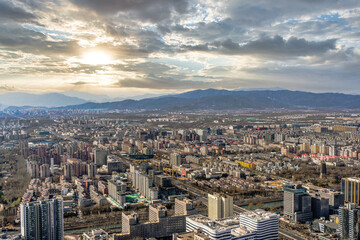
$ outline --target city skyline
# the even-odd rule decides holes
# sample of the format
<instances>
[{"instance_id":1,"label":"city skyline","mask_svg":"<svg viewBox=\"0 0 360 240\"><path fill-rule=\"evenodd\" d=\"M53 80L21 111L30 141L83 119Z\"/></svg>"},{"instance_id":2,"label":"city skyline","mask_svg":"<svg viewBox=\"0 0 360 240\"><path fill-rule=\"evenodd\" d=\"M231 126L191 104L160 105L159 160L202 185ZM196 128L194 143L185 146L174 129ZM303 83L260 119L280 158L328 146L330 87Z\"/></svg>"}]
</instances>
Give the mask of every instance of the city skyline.
<instances>
[{"instance_id":1,"label":"city skyline","mask_svg":"<svg viewBox=\"0 0 360 240\"><path fill-rule=\"evenodd\" d=\"M163 0L133 1L110 1L104 2L97 0L85 1L81 0L35 1L0 0L0 17L2 21L0 25L0 60L1 64L0 85L1 93L14 92L46 93L51 92L77 91L126 98L138 95L176 93L196 89L219 88L224 89L281 87L286 89L316 92L338 92L360 94L360 87L357 77L360 73L359 29L360 3L354 0L344 1L290 1L280 0L275 3L266 1L224 1L220 3L209 0L193 1L189 0L167 1Z\"/></svg>"}]
</instances>

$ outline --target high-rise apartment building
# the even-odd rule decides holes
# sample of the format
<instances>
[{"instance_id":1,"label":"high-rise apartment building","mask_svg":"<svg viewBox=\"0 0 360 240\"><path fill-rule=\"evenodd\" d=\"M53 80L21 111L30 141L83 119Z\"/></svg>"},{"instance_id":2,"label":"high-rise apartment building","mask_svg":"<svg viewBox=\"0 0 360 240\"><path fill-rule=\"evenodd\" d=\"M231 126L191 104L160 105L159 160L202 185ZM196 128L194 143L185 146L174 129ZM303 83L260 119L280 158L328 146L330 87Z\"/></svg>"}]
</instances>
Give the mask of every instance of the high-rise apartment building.
<instances>
[{"instance_id":1,"label":"high-rise apartment building","mask_svg":"<svg viewBox=\"0 0 360 240\"><path fill-rule=\"evenodd\" d=\"M108 184L108 188L109 196L115 200L117 199L118 193L123 194L125 193L127 188L127 184L121 181L109 181Z\"/></svg>"},{"instance_id":2,"label":"high-rise apartment building","mask_svg":"<svg viewBox=\"0 0 360 240\"><path fill-rule=\"evenodd\" d=\"M107 158L108 152L107 150L99 149L95 149L94 152L94 161L97 166L99 166L106 165L107 163Z\"/></svg>"},{"instance_id":3,"label":"high-rise apartment building","mask_svg":"<svg viewBox=\"0 0 360 240\"><path fill-rule=\"evenodd\" d=\"M136 171L132 172L132 179L133 187L137 189L140 194L145 197L149 200L154 200L158 199L158 188L154 187L153 188L153 183L152 178L145 174L140 172L139 170L134 170Z\"/></svg>"},{"instance_id":4,"label":"high-rise apartment building","mask_svg":"<svg viewBox=\"0 0 360 240\"><path fill-rule=\"evenodd\" d=\"M19 146L21 154L24 158L27 158L29 156L29 152L28 143L27 141L20 141Z\"/></svg>"},{"instance_id":5,"label":"high-rise apartment building","mask_svg":"<svg viewBox=\"0 0 360 240\"><path fill-rule=\"evenodd\" d=\"M181 155L176 153L172 153L170 156L170 163L171 165L175 165L177 166L181 165Z\"/></svg>"},{"instance_id":6,"label":"high-rise apartment building","mask_svg":"<svg viewBox=\"0 0 360 240\"><path fill-rule=\"evenodd\" d=\"M233 198L230 196L225 196L217 194L212 195L208 193L208 217L211 219L216 220L233 216Z\"/></svg>"},{"instance_id":7,"label":"high-rise apartment building","mask_svg":"<svg viewBox=\"0 0 360 240\"><path fill-rule=\"evenodd\" d=\"M197 210L194 208L193 203L190 199L186 198L181 200L181 199L176 198L175 201L175 215L190 215L197 214Z\"/></svg>"},{"instance_id":8,"label":"high-rise apartment building","mask_svg":"<svg viewBox=\"0 0 360 240\"><path fill-rule=\"evenodd\" d=\"M21 233L25 240L60 240L64 239L63 207L63 203L61 199L54 199L50 200L37 202L23 203L20 208L21 212Z\"/></svg>"},{"instance_id":9,"label":"high-rise apartment building","mask_svg":"<svg viewBox=\"0 0 360 240\"><path fill-rule=\"evenodd\" d=\"M50 166L48 164L44 164L40 166L40 178L42 178L42 179L50 177Z\"/></svg>"},{"instance_id":10,"label":"high-rise apartment building","mask_svg":"<svg viewBox=\"0 0 360 240\"><path fill-rule=\"evenodd\" d=\"M353 204L346 204L348 205L339 208L339 220L338 231L340 234L341 239L360 239L360 209L355 206L357 205Z\"/></svg>"},{"instance_id":11,"label":"high-rise apartment building","mask_svg":"<svg viewBox=\"0 0 360 240\"><path fill-rule=\"evenodd\" d=\"M203 145L200 149L200 152L202 156L207 156L208 154L208 146L207 145Z\"/></svg>"},{"instance_id":12,"label":"high-rise apartment building","mask_svg":"<svg viewBox=\"0 0 360 240\"><path fill-rule=\"evenodd\" d=\"M87 169L88 177L90 178L94 178L96 176L97 172L97 168L95 164L93 163L91 163L87 165Z\"/></svg>"}]
</instances>

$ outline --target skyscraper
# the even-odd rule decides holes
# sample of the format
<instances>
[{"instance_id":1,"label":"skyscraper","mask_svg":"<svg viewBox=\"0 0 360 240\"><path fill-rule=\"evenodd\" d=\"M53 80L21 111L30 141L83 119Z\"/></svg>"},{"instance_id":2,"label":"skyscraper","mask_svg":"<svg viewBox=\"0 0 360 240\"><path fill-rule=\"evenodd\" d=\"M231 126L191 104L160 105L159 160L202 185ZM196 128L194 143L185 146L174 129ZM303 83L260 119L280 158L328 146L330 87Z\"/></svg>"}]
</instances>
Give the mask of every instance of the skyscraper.
<instances>
[{"instance_id":1,"label":"skyscraper","mask_svg":"<svg viewBox=\"0 0 360 240\"><path fill-rule=\"evenodd\" d=\"M233 216L233 198L230 196L224 196L217 194L213 194L215 195L208 194L208 217L211 219L216 220Z\"/></svg>"},{"instance_id":2,"label":"skyscraper","mask_svg":"<svg viewBox=\"0 0 360 240\"><path fill-rule=\"evenodd\" d=\"M353 203L359 205L360 203L360 179L358 178L343 178L341 188L342 186L342 192L344 193L345 201L345 202L349 203Z\"/></svg>"},{"instance_id":3,"label":"skyscraper","mask_svg":"<svg viewBox=\"0 0 360 240\"><path fill-rule=\"evenodd\" d=\"M25 240L60 240L64 239L63 207L63 203L61 199L54 199L50 200L37 202L23 203L20 208L21 212L21 233Z\"/></svg>"},{"instance_id":4,"label":"skyscraper","mask_svg":"<svg viewBox=\"0 0 360 240\"><path fill-rule=\"evenodd\" d=\"M297 222L305 222L311 220L312 220L311 201L311 197L301 185L288 185L284 187L284 216L290 220Z\"/></svg>"}]
</instances>

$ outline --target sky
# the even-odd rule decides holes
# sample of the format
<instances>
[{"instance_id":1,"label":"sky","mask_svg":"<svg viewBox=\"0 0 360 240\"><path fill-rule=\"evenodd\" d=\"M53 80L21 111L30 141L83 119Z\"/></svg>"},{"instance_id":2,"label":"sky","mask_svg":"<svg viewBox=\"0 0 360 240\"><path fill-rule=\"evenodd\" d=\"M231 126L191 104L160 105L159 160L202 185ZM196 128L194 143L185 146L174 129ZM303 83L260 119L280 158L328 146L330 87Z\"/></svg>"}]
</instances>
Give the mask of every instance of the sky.
<instances>
[{"instance_id":1,"label":"sky","mask_svg":"<svg viewBox=\"0 0 360 240\"><path fill-rule=\"evenodd\" d=\"M338 92L360 94L360 0L197 0L22 0L0 0L0 92L22 92L39 93L77 91L108 95L112 97L128 97L138 95L182 92L195 89L219 88L224 89L281 87L286 89L319 92Z\"/></svg>"}]
</instances>

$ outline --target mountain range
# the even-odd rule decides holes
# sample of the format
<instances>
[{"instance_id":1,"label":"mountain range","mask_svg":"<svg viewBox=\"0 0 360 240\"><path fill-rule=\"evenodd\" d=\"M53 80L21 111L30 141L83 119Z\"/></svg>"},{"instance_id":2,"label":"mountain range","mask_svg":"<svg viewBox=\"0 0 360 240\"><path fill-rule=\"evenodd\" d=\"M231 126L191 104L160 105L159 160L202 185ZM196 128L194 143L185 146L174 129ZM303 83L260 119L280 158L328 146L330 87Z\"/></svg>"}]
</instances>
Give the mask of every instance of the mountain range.
<instances>
[{"instance_id":1,"label":"mountain range","mask_svg":"<svg viewBox=\"0 0 360 240\"><path fill-rule=\"evenodd\" d=\"M9 106L14 107L26 108L27 107L46 107L48 108L65 106L72 105L76 105L91 102L98 103L107 102L122 101L127 99L123 97L118 97L112 98L106 95L102 94L93 94L84 92L74 91L68 91L57 93L35 94L30 93L18 92L12 92L0 94L0 111L5 109L9 107ZM161 96L157 94L148 94L146 95L140 95L131 97L131 99L138 100L146 98L155 97Z\"/></svg>"},{"instance_id":2,"label":"mountain range","mask_svg":"<svg viewBox=\"0 0 360 240\"><path fill-rule=\"evenodd\" d=\"M25 106L38 107L55 107L71 105L80 104L86 103L87 101L83 99L76 97L67 96L63 94L58 93L36 94L27 93L19 92L10 92L8 93L0 94L0 101L1 107L3 110L5 106L16 106L21 107Z\"/></svg>"},{"instance_id":3,"label":"mountain range","mask_svg":"<svg viewBox=\"0 0 360 240\"><path fill-rule=\"evenodd\" d=\"M218 111L222 110L229 111L233 111L247 109L255 109L259 110L270 109L338 109L360 109L360 95L354 95L338 93L315 93L299 91L294 91L278 88L273 88L269 89L238 89L234 90L214 89L198 90L175 94L151 97L137 100L129 99L117 101L114 99L107 99L107 95L98 95L81 93L83 97L87 99L79 98L79 92L52 93L39 95L26 93L12 93L0 94L0 110L13 109L23 108L41 107L60 110L65 109L72 109L87 110L91 109L110 110L151 111L155 110L168 111L190 111L209 110ZM98 102L86 100L94 98ZM100 102L100 101L110 100L106 102Z\"/></svg>"},{"instance_id":4,"label":"mountain range","mask_svg":"<svg viewBox=\"0 0 360 240\"><path fill-rule=\"evenodd\" d=\"M337 93L315 93L299 91L281 90L251 90L247 91L211 89L205 90L197 90L178 94L138 100L129 100L101 103L95 103L91 102L78 105L63 107L67 109L90 109L113 110L131 110L135 111L144 110L183 111L215 110L213 111L228 110L232 111L246 109L256 109L260 110L269 109L336 109L360 109L360 95L353 95Z\"/></svg>"}]
</instances>

